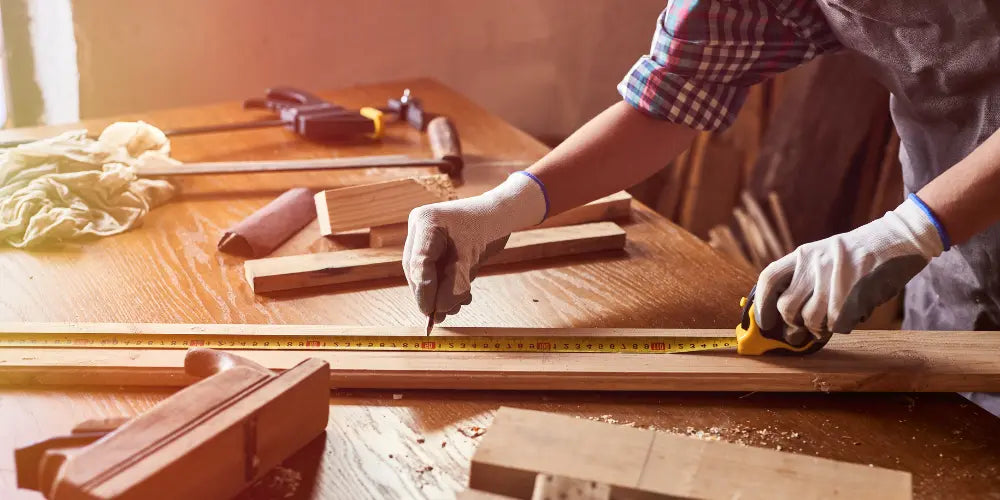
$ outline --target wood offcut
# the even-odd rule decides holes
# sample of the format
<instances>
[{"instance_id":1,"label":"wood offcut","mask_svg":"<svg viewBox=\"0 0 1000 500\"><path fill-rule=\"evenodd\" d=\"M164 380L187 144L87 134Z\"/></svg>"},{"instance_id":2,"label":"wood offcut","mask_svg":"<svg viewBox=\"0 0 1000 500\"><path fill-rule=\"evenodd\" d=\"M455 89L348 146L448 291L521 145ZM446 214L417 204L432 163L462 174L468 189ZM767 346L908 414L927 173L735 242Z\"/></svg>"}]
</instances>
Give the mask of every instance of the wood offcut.
<instances>
[{"instance_id":1,"label":"wood offcut","mask_svg":"<svg viewBox=\"0 0 1000 500\"><path fill-rule=\"evenodd\" d=\"M448 175L439 174L393 180L371 184L327 190L318 193L314 196L321 234L328 235L343 231L396 223L405 222L411 210L419 206L455 198L454 187Z\"/></svg>"}]
</instances>

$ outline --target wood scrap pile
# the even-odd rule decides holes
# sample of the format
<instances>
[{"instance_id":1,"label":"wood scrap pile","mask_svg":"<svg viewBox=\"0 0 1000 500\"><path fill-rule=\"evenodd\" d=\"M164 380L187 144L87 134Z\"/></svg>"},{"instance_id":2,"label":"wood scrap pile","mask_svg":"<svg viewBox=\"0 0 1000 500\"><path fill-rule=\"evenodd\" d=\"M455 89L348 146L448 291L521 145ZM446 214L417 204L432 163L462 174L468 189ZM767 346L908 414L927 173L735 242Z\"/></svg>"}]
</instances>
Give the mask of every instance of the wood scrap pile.
<instances>
[{"instance_id":1,"label":"wood scrap pile","mask_svg":"<svg viewBox=\"0 0 1000 500\"><path fill-rule=\"evenodd\" d=\"M751 267L758 269L788 251L793 243L808 242L851 229L882 215L902 201L902 179L898 162L899 142L889 118L887 91L864 73L861 61L848 54L826 55L808 64L752 88L740 115L732 126L723 131L698 134L690 149L657 175L630 191L639 199L688 230L735 257L738 247ZM772 229L779 245L775 245L750 201L770 208ZM774 220L777 205L784 209L785 221Z\"/></svg>"},{"instance_id":2,"label":"wood scrap pile","mask_svg":"<svg viewBox=\"0 0 1000 500\"><path fill-rule=\"evenodd\" d=\"M402 277L402 246L406 238L406 221L410 211L418 206L457 198L451 178L446 175L428 175L320 191L314 195L304 189L292 190L226 232L219 246L220 250L246 257L255 257L244 262L246 280L255 294L379 279ZM551 218L536 228L512 234L504 250L489 261L488 265L511 263L624 248L626 232L612 221L630 217L632 196L622 191ZM315 237L320 240L350 231L367 230L370 234L368 247L276 257L264 257L312 220L314 204L319 230Z\"/></svg>"}]
</instances>

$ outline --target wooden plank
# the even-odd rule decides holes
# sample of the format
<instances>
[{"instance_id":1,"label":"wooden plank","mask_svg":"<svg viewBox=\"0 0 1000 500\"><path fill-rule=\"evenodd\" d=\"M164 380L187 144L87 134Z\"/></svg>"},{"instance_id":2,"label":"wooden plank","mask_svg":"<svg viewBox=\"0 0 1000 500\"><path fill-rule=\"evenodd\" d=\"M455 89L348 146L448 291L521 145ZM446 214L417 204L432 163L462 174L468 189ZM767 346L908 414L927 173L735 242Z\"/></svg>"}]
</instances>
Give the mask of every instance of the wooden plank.
<instances>
[{"instance_id":1,"label":"wooden plank","mask_svg":"<svg viewBox=\"0 0 1000 500\"><path fill-rule=\"evenodd\" d=\"M723 137L710 133L702 133L703 138L695 142L691 150L688 182L685 190L678 221L680 225L697 236L704 238L711 227L725 223L729 220L732 208L737 204L742 183L742 173L744 165L744 157L741 151Z\"/></svg>"},{"instance_id":2,"label":"wooden plank","mask_svg":"<svg viewBox=\"0 0 1000 500\"><path fill-rule=\"evenodd\" d=\"M733 209L733 214L747 247L751 261L756 269L762 269L771 261L768 257L767 250L762 238L756 227L745 211L738 207Z\"/></svg>"},{"instance_id":3,"label":"wooden plank","mask_svg":"<svg viewBox=\"0 0 1000 500\"><path fill-rule=\"evenodd\" d=\"M632 196L625 191L621 191L549 218L531 229L546 228L622 219L630 216ZM370 231L370 247L375 248L381 248L393 246L402 246L405 242L407 231L407 223L401 223L372 227Z\"/></svg>"},{"instance_id":4,"label":"wooden plank","mask_svg":"<svg viewBox=\"0 0 1000 500\"><path fill-rule=\"evenodd\" d=\"M866 499L911 499L911 475L906 472L722 442L714 442L663 432L616 425L543 412L501 407L473 457L470 475L470 487L525 499L532 490L538 473L567 476L610 485L612 498L636 498L642 493L687 498L730 499L784 499L840 497Z\"/></svg>"},{"instance_id":5,"label":"wooden plank","mask_svg":"<svg viewBox=\"0 0 1000 500\"><path fill-rule=\"evenodd\" d=\"M321 191L314 196L321 234L328 235L339 232L406 221L410 211L419 206L455 198L454 188L448 175L439 174L386 181L377 183Z\"/></svg>"},{"instance_id":6,"label":"wooden plank","mask_svg":"<svg viewBox=\"0 0 1000 500\"><path fill-rule=\"evenodd\" d=\"M772 216L775 221L782 244L786 254L791 252L796 248L795 241L791 233L784 210L779 197L777 193L772 191L768 193L768 204Z\"/></svg>"},{"instance_id":7,"label":"wooden plank","mask_svg":"<svg viewBox=\"0 0 1000 500\"><path fill-rule=\"evenodd\" d=\"M759 203L749 192L744 191L741 196L747 214L753 222L757 229L763 241L768 252L768 256L771 261L779 259L785 255L786 253L773 228Z\"/></svg>"},{"instance_id":8,"label":"wooden plank","mask_svg":"<svg viewBox=\"0 0 1000 500\"><path fill-rule=\"evenodd\" d=\"M673 221L679 220L682 194L687 186L691 162L691 153L701 136L697 135L693 141L690 147L678 155L668 167L669 171L658 174L660 178L665 178L658 194L651 202L655 202L655 210L665 217Z\"/></svg>"},{"instance_id":9,"label":"wooden plank","mask_svg":"<svg viewBox=\"0 0 1000 500\"><path fill-rule=\"evenodd\" d=\"M255 293L261 293L300 288L403 276L401 248L365 248L353 250L251 260L244 262L245 277ZM625 232L617 224L610 222L599 222L589 224L522 231L512 234L505 249L488 261L486 265L494 265L623 248L625 243Z\"/></svg>"},{"instance_id":10,"label":"wooden plank","mask_svg":"<svg viewBox=\"0 0 1000 500\"><path fill-rule=\"evenodd\" d=\"M329 362L332 387L394 389L470 389L720 391L883 391L887 392L1000 391L1000 360L994 355L1000 347L1000 334L990 332L856 331L849 335L835 335L822 351L806 357L740 356L729 350L690 354L498 353L292 351L239 351L240 355L273 370L287 369L309 356ZM180 369L185 352L180 350L103 349L95 348L0 348L0 384L124 385L183 385L191 382ZM156 325L121 324L103 325L67 324L55 325L5 324L5 331L51 331L54 335L67 331L127 331L151 333L186 331L198 333L292 333L380 335L421 335L422 327L338 327L322 325ZM560 334L597 337L608 336L630 339L639 336L713 336L732 339L733 330L589 329L455 328L436 327L430 341L450 341L465 335L530 336Z\"/></svg>"}]
</instances>

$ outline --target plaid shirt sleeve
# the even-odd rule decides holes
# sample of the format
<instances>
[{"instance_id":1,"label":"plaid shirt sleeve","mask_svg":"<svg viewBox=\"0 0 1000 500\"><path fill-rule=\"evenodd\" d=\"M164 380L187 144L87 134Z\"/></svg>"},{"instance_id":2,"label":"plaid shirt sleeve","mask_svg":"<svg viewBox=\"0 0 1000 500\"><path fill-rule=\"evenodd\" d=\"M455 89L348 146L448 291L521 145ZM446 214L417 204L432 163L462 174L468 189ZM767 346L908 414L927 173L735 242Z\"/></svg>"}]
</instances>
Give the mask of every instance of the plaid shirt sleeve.
<instances>
[{"instance_id":1,"label":"plaid shirt sleeve","mask_svg":"<svg viewBox=\"0 0 1000 500\"><path fill-rule=\"evenodd\" d=\"M667 7L660 15L649 55L641 57L619 85L618 90L626 102L648 115L702 130L724 129L733 122L746 97L749 87L775 74L792 68L814 58L821 53L837 50L840 46L822 13L812 0L669 0Z\"/></svg>"}]
</instances>

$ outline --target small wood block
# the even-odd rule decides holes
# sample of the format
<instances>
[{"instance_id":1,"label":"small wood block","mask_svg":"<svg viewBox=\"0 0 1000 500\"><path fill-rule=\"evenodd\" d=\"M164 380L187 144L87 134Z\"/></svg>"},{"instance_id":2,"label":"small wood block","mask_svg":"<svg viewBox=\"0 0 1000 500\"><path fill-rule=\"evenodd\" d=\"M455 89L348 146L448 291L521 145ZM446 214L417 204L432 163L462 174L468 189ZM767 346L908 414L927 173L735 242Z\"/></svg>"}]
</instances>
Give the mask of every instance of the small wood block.
<instances>
[{"instance_id":1,"label":"small wood block","mask_svg":"<svg viewBox=\"0 0 1000 500\"><path fill-rule=\"evenodd\" d=\"M749 499L804 498L910 499L912 494L911 475L905 472L721 442L711 442L674 434L614 425L549 413L501 407L473 457L469 485L473 488L525 499L534 489L537 474L560 475L607 484L611 489L611 497L662 496L689 498Z\"/></svg>"},{"instance_id":2,"label":"small wood block","mask_svg":"<svg viewBox=\"0 0 1000 500\"><path fill-rule=\"evenodd\" d=\"M625 191L621 191L549 218L530 229L536 229L624 219L630 216L632 196ZM404 245L407 234L407 222L373 227L370 232L370 247L379 248Z\"/></svg>"},{"instance_id":3,"label":"small wood block","mask_svg":"<svg viewBox=\"0 0 1000 500\"><path fill-rule=\"evenodd\" d=\"M244 262L246 279L255 293L263 293L283 290L403 276L401 248L365 248L353 250L251 260ZM624 248L626 233L617 224L610 222L598 222L583 225L538 229L513 233L503 251L488 261L488 265L519 262L551 257L563 256Z\"/></svg>"},{"instance_id":4,"label":"small wood block","mask_svg":"<svg viewBox=\"0 0 1000 500\"><path fill-rule=\"evenodd\" d=\"M317 193L314 198L321 234L328 235L343 231L397 223L406 221L409 213L414 208L427 204L454 199L454 188L448 175L438 174L328 190Z\"/></svg>"}]
</instances>

